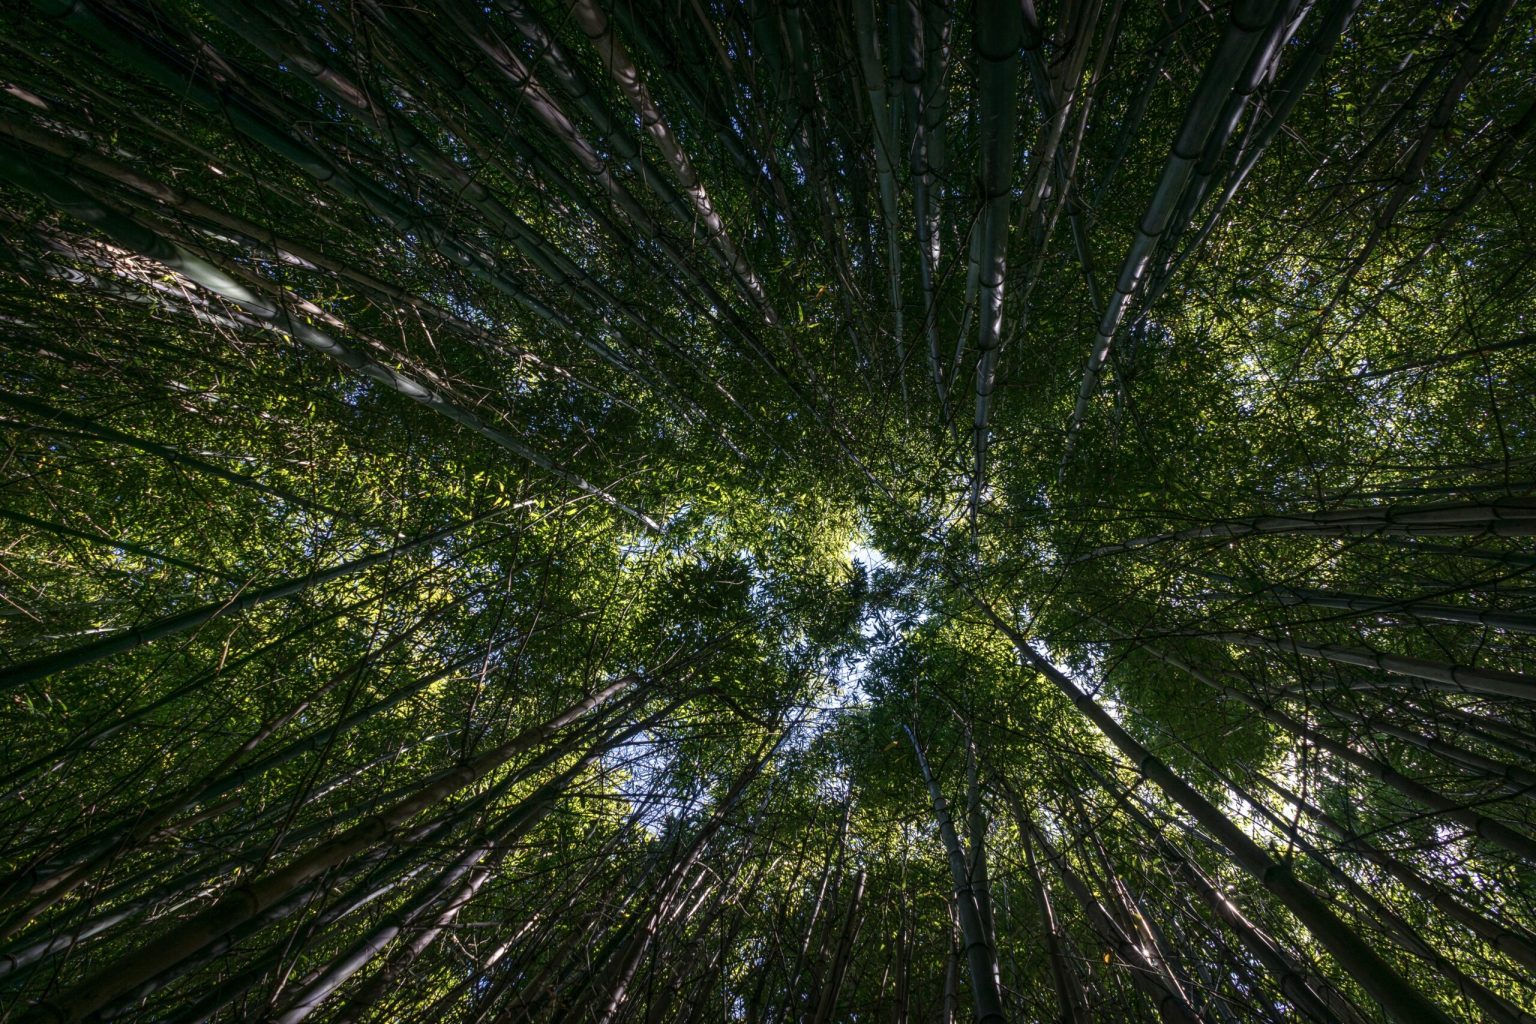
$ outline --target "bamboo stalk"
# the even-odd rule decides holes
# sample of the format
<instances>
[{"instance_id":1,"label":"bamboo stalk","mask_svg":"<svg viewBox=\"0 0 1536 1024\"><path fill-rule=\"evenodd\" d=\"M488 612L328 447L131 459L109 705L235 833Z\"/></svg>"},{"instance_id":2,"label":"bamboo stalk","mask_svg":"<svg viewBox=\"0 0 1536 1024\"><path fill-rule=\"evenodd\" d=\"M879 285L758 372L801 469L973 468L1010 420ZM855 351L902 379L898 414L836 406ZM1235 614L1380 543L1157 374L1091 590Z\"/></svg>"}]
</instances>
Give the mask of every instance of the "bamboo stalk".
<instances>
[{"instance_id":1,"label":"bamboo stalk","mask_svg":"<svg viewBox=\"0 0 1536 1024\"><path fill-rule=\"evenodd\" d=\"M904 726L913 747L925 784L929 791L935 816L947 855L954 884L954 895L965 947L964 951L969 970L970 986L978 1024L1004 1021L999 978L995 971L996 956L989 942L981 902L985 893L978 892L967 864L966 855L941 790L911 729Z\"/></svg>"}]
</instances>

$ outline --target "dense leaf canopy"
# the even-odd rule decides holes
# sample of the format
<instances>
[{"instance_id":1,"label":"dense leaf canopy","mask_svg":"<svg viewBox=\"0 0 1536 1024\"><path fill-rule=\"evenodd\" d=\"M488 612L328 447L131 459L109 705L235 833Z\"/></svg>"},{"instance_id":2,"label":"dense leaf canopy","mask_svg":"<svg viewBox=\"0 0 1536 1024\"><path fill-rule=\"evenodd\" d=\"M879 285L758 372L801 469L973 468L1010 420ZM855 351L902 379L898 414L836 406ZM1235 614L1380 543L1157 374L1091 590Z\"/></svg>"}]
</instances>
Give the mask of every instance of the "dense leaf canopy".
<instances>
[{"instance_id":1,"label":"dense leaf canopy","mask_svg":"<svg viewBox=\"0 0 1536 1024\"><path fill-rule=\"evenodd\" d=\"M976 1021L1536 1022L1536 318L1536 24L1514 1L1104 0L439 0L17 0L0 13L0 1020L329 1022Z\"/></svg>"}]
</instances>

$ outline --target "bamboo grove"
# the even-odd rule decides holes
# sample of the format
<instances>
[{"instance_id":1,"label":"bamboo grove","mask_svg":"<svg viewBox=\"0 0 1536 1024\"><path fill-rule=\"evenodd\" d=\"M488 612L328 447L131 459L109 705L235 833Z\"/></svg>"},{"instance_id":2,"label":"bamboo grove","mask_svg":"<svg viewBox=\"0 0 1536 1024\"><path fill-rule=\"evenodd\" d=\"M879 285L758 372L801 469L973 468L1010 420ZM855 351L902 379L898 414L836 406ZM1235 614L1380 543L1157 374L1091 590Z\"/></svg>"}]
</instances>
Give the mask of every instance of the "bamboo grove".
<instances>
[{"instance_id":1,"label":"bamboo grove","mask_svg":"<svg viewBox=\"0 0 1536 1024\"><path fill-rule=\"evenodd\" d=\"M4 1021L511 1022L1317 1022L1536 1021L1536 294L1536 19L1514 0L798 0L264 0L17 0L0 8L0 1011Z\"/></svg>"}]
</instances>

